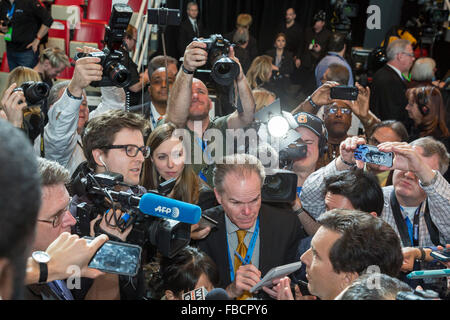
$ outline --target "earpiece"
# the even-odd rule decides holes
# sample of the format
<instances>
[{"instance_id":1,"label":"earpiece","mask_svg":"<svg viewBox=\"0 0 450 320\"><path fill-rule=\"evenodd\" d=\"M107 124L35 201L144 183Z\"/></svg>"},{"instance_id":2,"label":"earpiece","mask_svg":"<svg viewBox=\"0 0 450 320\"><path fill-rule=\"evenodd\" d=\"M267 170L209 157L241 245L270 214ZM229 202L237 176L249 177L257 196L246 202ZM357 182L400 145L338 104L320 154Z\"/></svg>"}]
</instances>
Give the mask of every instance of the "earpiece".
<instances>
[{"instance_id":1,"label":"earpiece","mask_svg":"<svg viewBox=\"0 0 450 320\"><path fill-rule=\"evenodd\" d=\"M100 157L99 155L99 160L103 165L105 167L106 171L110 171L109 170L107 166L103 160L101 155Z\"/></svg>"}]
</instances>

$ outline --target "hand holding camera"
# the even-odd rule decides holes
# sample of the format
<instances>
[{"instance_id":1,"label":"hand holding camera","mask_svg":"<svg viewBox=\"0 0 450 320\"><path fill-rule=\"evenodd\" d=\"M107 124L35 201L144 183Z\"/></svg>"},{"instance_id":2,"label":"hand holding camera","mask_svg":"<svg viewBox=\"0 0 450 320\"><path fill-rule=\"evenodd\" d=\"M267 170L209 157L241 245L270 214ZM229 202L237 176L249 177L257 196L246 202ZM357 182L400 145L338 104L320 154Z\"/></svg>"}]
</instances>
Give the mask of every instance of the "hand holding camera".
<instances>
[{"instance_id":1,"label":"hand holding camera","mask_svg":"<svg viewBox=\"0 0 450 320\"><path fill-rule=\"evenodd\" d=\"M245 79L239 61L234 54L234 48L227 39L224 39L222 35L218 34L210 35L210 38L202 39L194 38L194 42L190 44L187 48L191 49L191 46L198 42L206 44L206 47L197 45L196 46L205 50L207 54L206 58L207 66L211 71L211 76L214 81L220 85L227 86L232 84L235 79L240 80ZM193 59L190 60L195 63L191 64L197 68L205 64L203 63L205 58L204 54L199 54L196 49Z\"/></svg>"},{"instance_id":2,"label":"hand holding camera","mask_svg":"<svg viewBox=\"0 0 450 320\"><path fill-rule=\"evenodd\" d=\"M192 41L186 48L184 55L183 65L188 71L193 72L198 68L206 64L208 57L208 53L206 50L207 46L206 43L199 41Z\"/></svg>"},{"instance_id":3,"label":"hand holding camera","mask_svg":"<svg viewBox=\"0 0 450 320\"><path fill-rule=\"evenodd\" d=\"M421 156L417 150L409 144L405 142L386 142L378 145L378 150L385 152L393 152L395 156L393 162L393 166L389 168L381 166L380 169L383 170L392 170L396 169L404 171L410 171L414 173L419 179L423 183L429 183L433 179L435 174L430 167L423 161Z\"/></svg>"},{"instance_id":4,"label":"hand holding camera","mask_svg":"<svg viewBox=\"0 0 450 320\"><path fill-rule=\"evenodd\" d=\"M369 106L370 98L370 88L361 86L357 81L354 86L357 88L358 92L356 100L345 100L352 110L353 113L360 119L367 119L369 115L369 110L370 104Z\"/></svg>"},{"instance_id":5,"label":"hand holding camera","mask_svg":"<svg viewBox=\"0 0 450 320\"><path fill-rule=\"evenodd\" d=\"M355 164L356 162L357 167L361 169L364 168L364 162L354 158L354 153L360 144L361 145L366 144L366 139L356 136L352 136L354 137L349 137L343 141L340 145L340 157L338 158L343 165ZM338 161L337 166L338 170L344 170L349 168L342 166Z\"/></svg>"},{"instance_id":6,"label":"hand holding camera","mask_svg":"<svg viewBox=\"0 0 450 320\"><path fill-rule=\"evenodd\" d=\"M20 128L22 126L23 116L23 109L27 107L27 105L23 90L15 90L17 86L14 82L5 92L1 100L1 105L7 117L8 121L12 123L16 127Z\"/></svg>"},{"instance_id":7,"label":"hand holding camera","mask_svg":"<svg viewBox=\"0 0 450 320\"><path fill-rule=\"evenodd\" d=\"M311 96L311 98L315 104L319 105L319 106L331 104L333 100L330 96L330 92L331 88L338 86L339 86L339 83L331 81L327 81L327 82L315 90Z\"/></svg>"},{"instance_id":8,"label":"hand holding camera","mask_svg":"<svg viewBox=\"0 0 450 320\"><path fill-rule=\"evenodd\" d=\"M83 89L90 85L94 81L99 81L102 79L103 71L103 67L99 64L101 60L97 57L85 56L87 57L81 58L76 61L74 73L68 88L71 94L77 97L81 97L82 95ZM77 48L80 54L88 55L94 52L100 52L100 50L93 48L87 47L83 47L83 49Z\"/></svg>"}]
</instances>

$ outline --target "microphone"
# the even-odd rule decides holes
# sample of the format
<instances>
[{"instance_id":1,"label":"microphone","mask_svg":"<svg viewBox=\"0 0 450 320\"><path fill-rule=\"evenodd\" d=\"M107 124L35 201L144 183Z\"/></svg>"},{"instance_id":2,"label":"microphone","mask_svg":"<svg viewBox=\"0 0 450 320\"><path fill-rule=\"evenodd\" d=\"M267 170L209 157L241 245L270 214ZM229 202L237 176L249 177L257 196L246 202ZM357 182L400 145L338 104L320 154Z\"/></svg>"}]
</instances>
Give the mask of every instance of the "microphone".
<instances>
[{"instance_id":1,"label":"microphone","mask_svg":"<svg viewBox=\"0 0 450 320\"><path fill-rule=\"evenodd\" d=\"M197 224L201 217L201 208L198 206L152 193L146 193L141 198L139 205L139 209L142 213L164 219L170 219L190 224Z\"/></svg>"},{"instance_id":2,"label":"microphone","mask_svg":"<svg viewBox=\"0 0 450 320\"><path fill-rule=\"evenodd\" d=\"M199 288L195 289L184 294L183 295L183 300L205 300L205 298L207 295L207 291L204 286Z\"/></svg>"},{"instance_id":3,"label":"microphone","mask_svg":"<svg viewBox=\"0 0 450 320\"><path fill-rule=\"evenodd\" d=\"M216 288L212 290L206 295L205 300L230 300L230 299L227 293L224 289L220 288Z\"/></svg>"}]
</instances>

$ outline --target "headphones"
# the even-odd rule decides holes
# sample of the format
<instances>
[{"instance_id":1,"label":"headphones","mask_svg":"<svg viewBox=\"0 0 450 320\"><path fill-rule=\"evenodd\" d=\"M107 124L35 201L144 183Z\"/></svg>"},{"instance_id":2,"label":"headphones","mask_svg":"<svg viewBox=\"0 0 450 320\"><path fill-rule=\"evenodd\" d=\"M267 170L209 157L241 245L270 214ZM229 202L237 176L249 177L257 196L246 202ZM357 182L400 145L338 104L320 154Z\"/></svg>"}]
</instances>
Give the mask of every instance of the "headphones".
<instances>
[{"instance_id":1,"label":"headphones","mask_svg":"<svg viewBox=\"0 0 450 320\"><path fill-rule=\"evenodd\" d=\"M422 89L417 95L416 99L418 106L418 108L422 115L425 116L429 114L430 110L430 109L427 105L429 101L429 95L427 95L425 91L426 87L422 87ZM434 87L431 87L431 89L430 96L433 91Z\"/></svg>"}]
</instances>

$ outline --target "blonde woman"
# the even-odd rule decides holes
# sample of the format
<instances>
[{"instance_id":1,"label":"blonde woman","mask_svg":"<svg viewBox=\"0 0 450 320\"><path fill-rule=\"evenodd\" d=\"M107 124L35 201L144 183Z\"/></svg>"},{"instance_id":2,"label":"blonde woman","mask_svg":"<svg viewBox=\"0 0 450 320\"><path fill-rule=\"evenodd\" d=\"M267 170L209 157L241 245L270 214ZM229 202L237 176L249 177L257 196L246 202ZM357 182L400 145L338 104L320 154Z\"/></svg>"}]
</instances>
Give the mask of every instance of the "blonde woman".
<instances>
[{"instance_id":1,"label":"blonde woman","mask_svg":"<svg viewBox=\"0 0 450 320\"><path fill-rule=\"evenodd\" d=\"M266 55L262 55L255 58L252 63L246 75L248 81L252 90L259 87L265 87L269 82L271 78L272 74L272 60L273 60L270 56Z\"/></svg>"},{"instance_id":2,"label":"blonde woman","mask_svg":"<svg viewBox=\"0 0 450 320\"><path fill-rule=\"evenodd\" d=\"M1 108L10 122L15 126L23 129L32 142L39 135L41 123L41 113L40 106L28 106L25 100L24 93L20 91L12 92L17 88L21 86L24 82L31 81L37 82L41 81L39 74L31 68L20 66L14 69L9 75L7 81L6 89L3 93L1 101Z\"/></svg>"}]
</instances>

